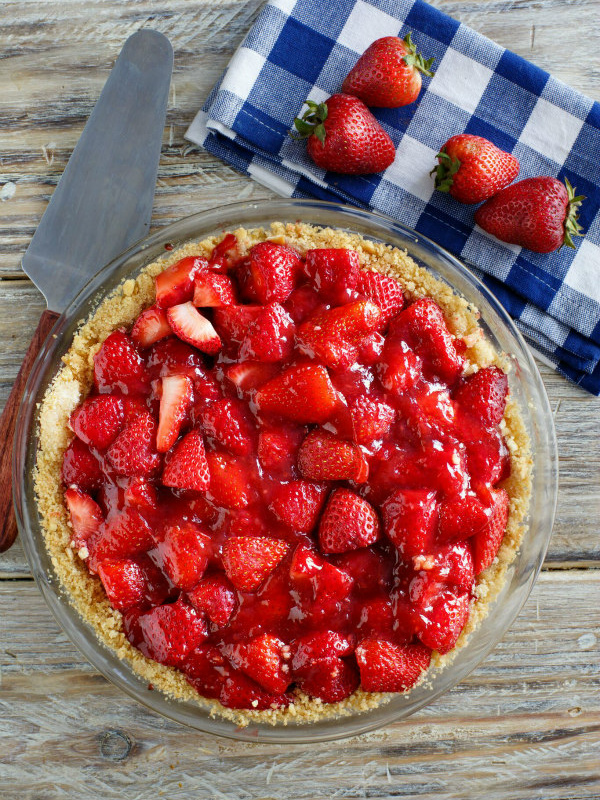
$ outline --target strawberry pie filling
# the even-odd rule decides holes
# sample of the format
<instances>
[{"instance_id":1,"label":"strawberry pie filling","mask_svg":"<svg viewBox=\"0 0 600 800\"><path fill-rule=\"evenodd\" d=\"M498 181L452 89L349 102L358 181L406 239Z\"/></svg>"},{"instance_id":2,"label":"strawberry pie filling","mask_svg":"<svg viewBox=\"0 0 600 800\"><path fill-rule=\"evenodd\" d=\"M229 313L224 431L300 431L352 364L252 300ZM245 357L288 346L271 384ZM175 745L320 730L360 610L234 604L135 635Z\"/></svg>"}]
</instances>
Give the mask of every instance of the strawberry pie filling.
<instances>
[{"instance_id":1,"label":"strawberry pie filling","mask_svg":"<svg viewBox=\"0 0 600 800\"><path fill-rule=\"evenodd\" d=\"M493 562L506 530L510 500L501 483L510 475L509 453L500 430L508 389L506 374L496 366L465 375L464 343L452 336L439 304L428 298L407 300L397 279L360 268L359 253L346 249L314 249L302 256L288 246L265 240L242 255L236 237L229 233L207 259L187 256L157 276L155 304L141 313L130 330L118 329L108 336L94 357L94 388L69 419L75 436L65 452L62 471L74 549L102 583L111 606L121 612L125 635L145 656L182 672L199 694L234 709L282 708L294 702L298 690L324 703L340 702L360 687L367 692L402 692L413 686L428 667L432 651L451 651L468 619L478 575Z\"/></svg>"}]
</instances>

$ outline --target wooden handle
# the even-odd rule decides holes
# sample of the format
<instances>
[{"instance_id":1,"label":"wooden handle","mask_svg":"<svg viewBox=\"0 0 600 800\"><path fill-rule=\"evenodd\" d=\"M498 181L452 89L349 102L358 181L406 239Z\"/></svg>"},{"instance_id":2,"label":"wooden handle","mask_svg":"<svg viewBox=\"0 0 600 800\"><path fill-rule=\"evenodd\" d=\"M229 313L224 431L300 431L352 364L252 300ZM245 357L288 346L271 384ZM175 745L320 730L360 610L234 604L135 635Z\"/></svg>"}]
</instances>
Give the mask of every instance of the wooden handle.
<instances>
[{"instance_id":1,"label":"wooden handle","mask_svg":"<svg viewBox=\"0 0 600 800\"><path fill-rule=\"evenodd\" d=\"M0 455L0 553L8 550L16 539L17 529L12 500L12 458L14 431L17 415L26 382L36 357L58 317L58 313L46 310L42 315L0 419L0 445L2 449Z\"/></svg>"}]
</instances>

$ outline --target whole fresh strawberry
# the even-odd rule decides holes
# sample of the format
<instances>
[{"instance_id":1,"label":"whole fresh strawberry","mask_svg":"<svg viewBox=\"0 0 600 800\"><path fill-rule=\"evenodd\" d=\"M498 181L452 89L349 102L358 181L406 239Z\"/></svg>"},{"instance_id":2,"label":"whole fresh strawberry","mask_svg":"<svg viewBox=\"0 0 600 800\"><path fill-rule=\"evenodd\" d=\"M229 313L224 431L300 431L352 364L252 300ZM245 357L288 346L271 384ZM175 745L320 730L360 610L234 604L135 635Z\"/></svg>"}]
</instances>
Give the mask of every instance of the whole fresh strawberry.
<instances>
[{"instance_id":1,"label":"whole fresh strawberry","mask_svg":"<svg viewBox=\"0 0 600 800\"><path fill-rule=\"evenodd\" d=\"M521 181L506 188L483 204L475 213L475 222L486 231L502 241L520 246L539 253L548 253L559 249L563 244L573 248L573 236L580 236L582 229L578 222L578 209L585 196L575 196L575 190L566 178L564 184L553 177L533 177Z\"/></svg>"},{"instance_id":2,"label":"whole fresh strawberry","mask_svg":"<svg viewBox=\"0 0 600 800\"><path fill-rule=\"evenodd\" d=\"M435 174L435 188L443 192L448 192L461 203L471 204L479 203L491 197L510 184L519 173L519 162L514 156L501 150L487 139L469 134L460 134L450 138L442 147L437 155L438 165L430 172Z\"/></svg>"},{"instance_id":3,"label":"whole fresh strawberry","mask_svg":"<svg viewBox=\"0 0 600 800\"><path fill-rule=\"evenodd\" d=\"M300 138L307 138L307 152L311 159L321 168L338 173L357 175L382 172L394 161L395 149L391 139L361 100L348 94L335 94L324 103L306 102L308 109L302 118L296 118L294 123Z\"/></svg>"},{"instance_id":4,"label":"whole fresh strawberry","mask_svg":"<svg viewBox=\"0 0 600 800\"><path fill-rule=\"evenodd\" d=\"M384 37L373 42L360 58L345 80L342 87L342 92L358 97L368 106L392 108L408 105L416 100L422 85L421 73L430 77L434 74L431 69L434 58L426 60L418 53L409 32L403 40L394 36Z\"/></svg>"}]
</instances>

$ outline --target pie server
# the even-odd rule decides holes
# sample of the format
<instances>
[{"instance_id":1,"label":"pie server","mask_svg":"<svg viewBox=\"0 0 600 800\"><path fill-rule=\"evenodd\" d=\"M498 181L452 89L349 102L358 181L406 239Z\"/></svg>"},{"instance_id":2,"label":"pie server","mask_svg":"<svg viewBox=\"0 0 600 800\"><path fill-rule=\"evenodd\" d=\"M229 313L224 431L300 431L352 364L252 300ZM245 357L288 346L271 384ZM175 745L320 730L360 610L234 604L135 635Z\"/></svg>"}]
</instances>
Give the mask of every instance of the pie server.
<instances>
[{"instance_id":1,"label":"pie server","mask_svg":"<svg viewBox=\"0 0 600 800\"><path fill-rule=\"evenodd\" d=\"M75 148L22 261L22 267L45 297L48 309L43 313L0 421L0 553L10 547L17 533L11 494L11 469L14 426L23 389L36 356L61 313L91 278L103 267L149 231L173 62L173 51L168 38L155 31L144 28L127 39Z\"/></svg>"}]
</instances>

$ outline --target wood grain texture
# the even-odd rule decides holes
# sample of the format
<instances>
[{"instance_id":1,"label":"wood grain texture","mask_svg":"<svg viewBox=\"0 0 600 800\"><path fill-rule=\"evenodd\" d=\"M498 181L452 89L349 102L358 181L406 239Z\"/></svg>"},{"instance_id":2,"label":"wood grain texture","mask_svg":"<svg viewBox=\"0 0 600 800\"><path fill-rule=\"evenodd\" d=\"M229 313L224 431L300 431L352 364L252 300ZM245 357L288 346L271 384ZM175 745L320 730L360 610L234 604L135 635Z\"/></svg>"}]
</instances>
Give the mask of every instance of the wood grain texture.
<instances>
[{"instance_id":1,"label":"wood grain texture","mask_svg":"<svg viewBox=\"0 0 600 800\"><path fill-rule=\"evenodd\" d=\"M556 422L561 472L557 520L544 570L525 608L502 642L470 678L420 714L373 734L315 748L244 745L197 734L155 716L117 691L87 664L58 629L32 581L20 544L0 556L0 795L2 799L107 798L266 798L407 797L573 800L600 798L600 683L598 642L600 638L600 402L542 367ZM152 221L155 228L194 212L237 200L273 197L271 193L183 139L185 129L254 19L263 0L45 0L0 0L0 407L5 403L44 305L41 296L23 274L19 263L125 38L140 27L153 27L169 36L175 49L175 65ZM600 99L600 62L591 55L600 51L599 0L434 0L433 4L596 99Z\"/></svg>"}]
</instances>

